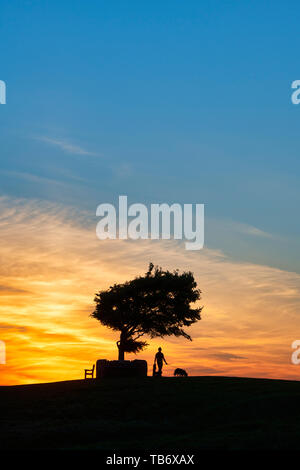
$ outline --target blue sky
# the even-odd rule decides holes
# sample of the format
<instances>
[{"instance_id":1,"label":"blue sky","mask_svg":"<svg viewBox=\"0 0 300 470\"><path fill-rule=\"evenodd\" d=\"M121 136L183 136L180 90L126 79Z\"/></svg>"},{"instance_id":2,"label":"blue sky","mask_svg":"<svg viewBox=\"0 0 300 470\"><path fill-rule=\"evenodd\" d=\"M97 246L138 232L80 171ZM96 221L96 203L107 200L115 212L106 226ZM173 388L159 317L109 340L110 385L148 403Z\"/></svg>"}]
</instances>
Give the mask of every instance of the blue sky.
<instances>
[{"instance_id":1,"label":"blue sky","mask_svg":"<svg viewBox=\"0 0 300 470\"><path fill-rule=\"evenodd\" d=\"M300 230L299 213L300 193L299 180L300 172L299 153L300 107L291 104L291 82L300 78L297 44L299 33L300 6L298 2L260 1L145 1L73 2L53 1L1 2L0 33L0 78L7 84L7 104L0 106L1 169L0 173L1 193L8 196L44 200L88 211L93 217L97 205L103 202L115 202L119 194L127 194L131 202L206 203L206 246L221 250L240 261L247 260L300 272L299 249Z\"/></svg>"}]
</instances>

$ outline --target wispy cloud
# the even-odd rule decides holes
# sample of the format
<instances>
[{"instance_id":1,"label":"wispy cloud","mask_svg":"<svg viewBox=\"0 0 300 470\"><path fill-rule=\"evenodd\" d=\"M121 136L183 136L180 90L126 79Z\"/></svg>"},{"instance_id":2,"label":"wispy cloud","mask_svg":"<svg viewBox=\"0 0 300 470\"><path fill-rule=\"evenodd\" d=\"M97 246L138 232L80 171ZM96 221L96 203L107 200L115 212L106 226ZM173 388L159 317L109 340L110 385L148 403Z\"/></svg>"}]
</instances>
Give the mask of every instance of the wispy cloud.
<instances>
[{"instance_id":1,"label":"wispy cloud","mask_svg":"<svg viewBox=\"0 0 300 470\"><path fill-rule=\"evenodd\" d=\"M15 178L19 178L27 181L33 183L47 184L51 185L62 186L62 187L66 185L66 183L55 179L42 176L30 173L13 171L0 170L0 173L7 176Z\"/></svg>"},{"instance_id":2,"label":"wispy cloud","mask_svg":"<svg viewBox=\"0 0 300 470\"><path fill-rule=\"evenodd\" d=\"M244 356L242 356L230 353L220 352L218 353L212 354L211 357L213 357L222 361L226 361L239 360L248 359Z\"/></svg>"},{"instance_id":3,"label":"wispy cloud","mask_svg":"<svg viewBox=\"0 0 300 470\"><path fill-rule=\"evenodd\" d=\"M250 224L240 222L228 219L224 219L220 218L216 219L212 218L209 218L208 221L210 228L215 232L222 234L222 236L227 236L232 239L235 236L249 236L254 238L269 239L279 239L277 234L270 233L257 227Z\"/></svg>"},{"instance_id":4,"label":"wispy cloud","mask_svg":"<svg viewBox=\"0 0 300 470\"><path fill-rule=\"evenodd\" d=\"M74 144L69 141L53 138L48 137L44 136L40 136L35 139L46 143L50 145L55 146L59 148L65 152L68 153L76 155L95 156L99 156L99 154L90 151L86 149L81 146Z\"/></svg>"},{"instance_id":5,"label":"wispy cloud","mask_svg":"<svg viewBox=\"0 0 300 470\"><path fill-rule=\"evenodd\" d=\"M256 227L251 225L234 222L233 221L232 225L235 230L243 234L259 237L266 238L272 238L275 237L271 234Z\"/></svg>"}]
</instances>

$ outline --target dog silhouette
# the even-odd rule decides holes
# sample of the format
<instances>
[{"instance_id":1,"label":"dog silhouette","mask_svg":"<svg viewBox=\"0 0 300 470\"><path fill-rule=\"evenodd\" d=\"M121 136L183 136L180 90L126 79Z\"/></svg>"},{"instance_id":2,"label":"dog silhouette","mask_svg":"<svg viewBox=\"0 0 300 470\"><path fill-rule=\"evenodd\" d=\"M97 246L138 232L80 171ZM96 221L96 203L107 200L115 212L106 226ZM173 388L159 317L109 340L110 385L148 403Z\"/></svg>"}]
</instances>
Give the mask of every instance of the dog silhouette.
<instances>
[{"instance_id":1,"label":"dog silhouette","mask_svg":"<svg viewBox=\"0 0 300 470\"><path fill-rule=\"evenodd\" d=\"M188 374L185 370L180 368L176 368L174 372L174 376L176 376L187 377L188 375Z\"/></svg>"}]
</instances>

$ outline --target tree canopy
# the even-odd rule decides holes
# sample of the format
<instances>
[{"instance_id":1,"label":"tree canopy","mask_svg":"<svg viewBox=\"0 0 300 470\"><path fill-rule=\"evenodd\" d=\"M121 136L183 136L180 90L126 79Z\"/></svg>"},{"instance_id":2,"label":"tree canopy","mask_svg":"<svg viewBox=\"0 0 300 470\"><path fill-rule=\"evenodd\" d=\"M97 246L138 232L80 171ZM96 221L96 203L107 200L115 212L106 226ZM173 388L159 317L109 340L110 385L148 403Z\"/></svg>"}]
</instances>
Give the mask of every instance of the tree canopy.
<instances>
[{"instance_id":1,"label":"tree canopy","mask_svg":"<svg viewBox=\"0 0 300 470\"><path fill-rule=\"evenodd\" d=\"M99 320L101 324L115 331L120 331L120 338L117 344L119 351L119 359L124 359L124 352L131 352L137 353L147 346L147 342L138 339L147 334L150 338L169 336L182 336L191 341L190 335L184 329L201 319L200 313L203 307L191 308L191 304L201 299L201 292L197 285L191 272L164 271L150 263L147 273L134 279L121 284L115 284L107 290L97 293L94 300L96 304L95 309L91 316Z\"/></svg>"}]
</instances>

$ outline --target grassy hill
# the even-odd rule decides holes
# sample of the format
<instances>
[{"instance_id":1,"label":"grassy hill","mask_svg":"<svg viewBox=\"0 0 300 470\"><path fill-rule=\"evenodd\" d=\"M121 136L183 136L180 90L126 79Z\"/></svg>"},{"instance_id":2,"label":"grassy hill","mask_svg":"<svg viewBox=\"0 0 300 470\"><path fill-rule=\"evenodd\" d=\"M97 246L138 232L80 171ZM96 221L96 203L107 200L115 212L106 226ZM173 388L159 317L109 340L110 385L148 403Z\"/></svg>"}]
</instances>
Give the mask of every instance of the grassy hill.
<instances>
[{"instance_id":1,"label":"grassy hill","mask_svg":"<svg viewBox=\"0 0 300 470\"><path fill-rule=\"evenodd\" d=\"M160 378L149 377L144 379L107 379L100 381L76 381L20 386L0 387L0 448L22 449L27 448L110 449L118 450L127 449L181 449L299 449L300 425L300 382L272 380L219 377Z\"/></svg>"}]
</instances>

